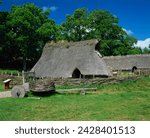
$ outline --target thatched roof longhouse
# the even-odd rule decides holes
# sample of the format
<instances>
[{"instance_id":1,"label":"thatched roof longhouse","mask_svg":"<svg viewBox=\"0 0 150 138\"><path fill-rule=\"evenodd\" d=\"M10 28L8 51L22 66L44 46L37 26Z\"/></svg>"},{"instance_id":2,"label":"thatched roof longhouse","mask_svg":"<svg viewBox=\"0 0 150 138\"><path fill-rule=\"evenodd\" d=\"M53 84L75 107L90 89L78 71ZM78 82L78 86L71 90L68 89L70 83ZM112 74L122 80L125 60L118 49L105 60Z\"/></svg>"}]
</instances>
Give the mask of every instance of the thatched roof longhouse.
<instances>
[{"instance_id":1,"label":"thatched roof longhouse","mask_svg":"<svg viewBox=\"0 0 150 138\"><path fill-rule=\"evenodd\" d=\"M69 42L47 43L43 50L42 56L32 69L37 77L45 77L58 78L63 77L61 78L77 77L76 75L80 73L81 75L88 76L92 75L99 76L109 76L111 75L105 63L101 57L100 53L97 52L96 49L98 42L97 40L86 40L88 41L73 42L67 43Z\"/></svg>"},{"instance_id":2,"label":"thatched roof longhouse","mask_svg":"<svg viewBox=\"0 0 150 138\"><path fill-rule=\"evenodd\" d=\"M103 57L103 59L106 63L109 69L112 70L132 70L134 66L135 67L138 69L150 69L150 55L148 54L144 54L142 55L135 55L119 56L115 56Z\"/></svg>"}]
</instances>

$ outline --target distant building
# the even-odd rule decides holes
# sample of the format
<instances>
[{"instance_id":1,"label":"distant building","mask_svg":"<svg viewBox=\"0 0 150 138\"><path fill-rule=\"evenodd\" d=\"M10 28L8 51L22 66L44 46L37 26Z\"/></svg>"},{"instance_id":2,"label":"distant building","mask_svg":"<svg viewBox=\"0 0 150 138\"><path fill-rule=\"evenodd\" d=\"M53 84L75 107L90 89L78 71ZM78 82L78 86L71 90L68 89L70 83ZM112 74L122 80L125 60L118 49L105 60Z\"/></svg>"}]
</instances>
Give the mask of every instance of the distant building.
<instances>
[{"instance_id":1,"label":"distant building","mask_svg":"<svg viewBox=\"0 0 150 138\"><path fill-rule=\"evenodd\" d=\"M135 55L119 56L113 56L103 57L103 59L106 63L108 67L111 71L130 71L135 72L133 71L138 69L141 70L150 70L150 55L148 54L142 54L144 55L140 54L142 55Z\"/></svg>"}]
</instances>

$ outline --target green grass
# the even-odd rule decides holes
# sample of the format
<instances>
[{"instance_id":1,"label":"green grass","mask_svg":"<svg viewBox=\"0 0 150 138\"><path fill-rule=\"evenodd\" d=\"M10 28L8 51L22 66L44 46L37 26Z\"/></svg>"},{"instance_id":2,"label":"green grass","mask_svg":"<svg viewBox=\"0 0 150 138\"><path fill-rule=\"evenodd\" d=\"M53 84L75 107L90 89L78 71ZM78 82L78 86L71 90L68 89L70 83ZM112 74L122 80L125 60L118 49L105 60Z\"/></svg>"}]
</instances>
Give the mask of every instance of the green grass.
<instances>
[{"instance_id":1,"label":"green grass","mask_svg":"<svg viewBox=\"0 0 150 138\"><path fill-rule=\"evenodd\" d=\"M10 74L17 75L18 75L19 71L18 70L6 69L0 69L0 74L5 74L12 75Z\"/></svg>"},{"instance_id":2,"label":"green grass","mask_svg":"<svg viewBox=\"0 0 150 138\"><path fill-rule=\"evenodd\" d=\"M0 92L3 91L4 91L4 86L2 81L0 81Z\"/></svg>"},{"instance_id":3,"label":"green grass","mask_svg":"<svg viewBox=\"0 0 150 138\"><path fill-rule=\"evenodd\" d=\"M87 85L89 86L84 85L84 87L97 87L98 89L97 94L88 94L84 96L77 94L55 94L48 97L41 97L41 100L27 98L19 99L10 98L0 99L0 120L51 120L49 121L58 120L115 120L150 120L150 77L144 77L139 80L135 81L128 81L118 84L102 85ZM57 88L70 88L70 86L57 86ZM82 85L77 87L83 87ZM34 96L31 93L30 96Z\"/></svg>"}]
</instances>

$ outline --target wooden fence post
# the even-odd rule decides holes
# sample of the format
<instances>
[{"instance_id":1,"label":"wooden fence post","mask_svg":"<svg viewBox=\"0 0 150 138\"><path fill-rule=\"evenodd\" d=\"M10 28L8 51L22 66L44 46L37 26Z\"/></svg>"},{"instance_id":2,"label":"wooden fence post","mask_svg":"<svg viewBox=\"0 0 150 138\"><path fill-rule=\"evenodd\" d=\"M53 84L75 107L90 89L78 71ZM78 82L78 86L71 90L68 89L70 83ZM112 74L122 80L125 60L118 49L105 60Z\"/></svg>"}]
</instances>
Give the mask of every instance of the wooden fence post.
<instances>
[{"instance_id":1,"label":"wooden fence post","mask_svg":"<svg viewBox=\"0 0 150 138\"><path fill-rule=\"evenodd\" d=\"M23 70L22 73L22 80L24 85L25 81L25 76L23 75L25 75Z\"/></svg>"}]
</instances>

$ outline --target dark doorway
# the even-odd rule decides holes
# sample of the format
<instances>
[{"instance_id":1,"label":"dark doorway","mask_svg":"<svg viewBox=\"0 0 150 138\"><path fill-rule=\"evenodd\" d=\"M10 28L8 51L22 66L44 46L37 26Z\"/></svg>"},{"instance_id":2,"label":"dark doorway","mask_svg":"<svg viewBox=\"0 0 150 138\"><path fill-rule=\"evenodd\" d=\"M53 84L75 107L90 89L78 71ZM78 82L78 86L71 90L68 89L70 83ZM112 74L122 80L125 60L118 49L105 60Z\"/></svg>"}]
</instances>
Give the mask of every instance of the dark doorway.
<instances>
[{"instance_id":1,"label":"dark doorway","mask_svg":"<svg viewBox=\"0 0 150 138\"><path fill-rule=\"evenodd\" d=\"M81 78L82 77L81 74L80 70L76 68L73 72L72 74L72 78Z\"/></svg>"},{"instance_id":2,"label":"dark doorway","mask_svg":"<svg viewBox=\"0 0 150 138\"><path fill-rule=\"evenodd\" d=\"M99 43L97 43L95 47L95 50L98 51L100 50Z\"/></svg>"},{"instance_id":3,"label":"dark doorway","mask_svg":"<svg viewBox=\"0 0 150 138\"><path fill-rule=\"evenodd\" d=\"M137 67L135 66L133 66L132 71L133 74L137 69Z\"/></svg>"}]
</instances>

